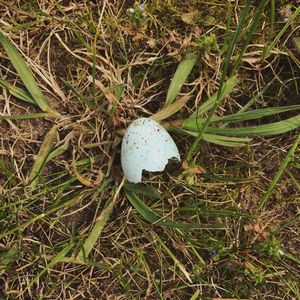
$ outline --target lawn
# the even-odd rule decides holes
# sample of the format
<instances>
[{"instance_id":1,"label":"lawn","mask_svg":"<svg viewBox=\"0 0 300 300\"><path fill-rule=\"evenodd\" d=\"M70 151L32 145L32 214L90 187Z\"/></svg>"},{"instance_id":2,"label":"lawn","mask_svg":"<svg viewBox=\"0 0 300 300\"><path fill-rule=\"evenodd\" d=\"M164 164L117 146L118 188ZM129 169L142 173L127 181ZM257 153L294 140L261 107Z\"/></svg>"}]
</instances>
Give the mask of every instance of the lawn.
<instances>
[{"instance_id":1,"label":"lawn","mask_svg":"<svg viewBox=\"0 0 300 300\"><path fill-rule=\"evenodd\" d=\"M300 101L300 1L278 1L272 0L250 1L151 0L137 3L125 0L81 1L27 1L0 1L0 299L224 299L300 299ZM164 172L143 172L143 183L130 183L124 176L121 165L121 142L126 129L132 121L140 117L150 118L161 124L171 135L180 151L181 163L168 165Z\"/></svg>"}]
</instances>

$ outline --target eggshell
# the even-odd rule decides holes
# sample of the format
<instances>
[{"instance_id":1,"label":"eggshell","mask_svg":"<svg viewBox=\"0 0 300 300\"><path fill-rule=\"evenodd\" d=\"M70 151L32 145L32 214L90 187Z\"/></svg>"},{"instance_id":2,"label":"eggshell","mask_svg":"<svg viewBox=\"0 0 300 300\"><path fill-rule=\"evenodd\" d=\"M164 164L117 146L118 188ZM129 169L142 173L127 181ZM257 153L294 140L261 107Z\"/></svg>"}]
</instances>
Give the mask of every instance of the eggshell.
<instances>
[{"instance_id":1,"label":"eggshell","mask_svg":"<svg viewBox=\"0 0 300 300\"><path fill-rule=\"evenodd\" d=\"M170 159L175 159L180 161L180 156L176 145L169 133L158 123L148 118L139 118L132 122L125 132L122 143L121 152L121 162L123 170L125 176L130 182L137 183L142 181L142 171L145 170L151 172L159 172L164 170Z\"/></svg>"}]
</instances>

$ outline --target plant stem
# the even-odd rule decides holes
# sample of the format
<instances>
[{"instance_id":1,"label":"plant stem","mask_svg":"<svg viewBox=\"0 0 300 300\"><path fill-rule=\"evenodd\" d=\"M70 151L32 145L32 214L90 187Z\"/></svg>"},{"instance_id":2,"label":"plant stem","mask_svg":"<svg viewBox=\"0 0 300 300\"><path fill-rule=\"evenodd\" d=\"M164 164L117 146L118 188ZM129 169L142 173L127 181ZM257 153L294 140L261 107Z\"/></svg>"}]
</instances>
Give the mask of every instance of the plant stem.
<instances>
[{"instance_id":1,"label":"plant stem","mask_svg":"<svg viewBox=\"0 0 300 300\"><path fill-rule=\"evenodd\" d=\"M208 126L209 123L218 106L221 99L222 90L223 86L227 73L229 67L230 59L233 53L238 39L242 30L243 25L250 8L250 1L248 1L248 2L244 9L243 10L240 21L233 37L229 45L228 51L226 53L222 76L220 82L219 88L216 101L214 105L210 111L208 116L206 120L202 126L197 137L189 149L186 155L183 160L184 161L188 161L197 147L199 143L202 138L205 131Z\"/></svg>"},{"instance_id":2,"label":"plant stem","mask_svg":"<svg viewBox=\"0 0 300 300\"><path fill-rule=\"evenodd\" d=\"M283 173L287 167L292 158L293 155L300 141L300 133L297 138L295 140L286 157L285 158L278 171L271 183L268 189L263 196L260 201L257 210L257 212L265 205L267 201L275 186L281 177Z\"/></svg>"}]
</instances>

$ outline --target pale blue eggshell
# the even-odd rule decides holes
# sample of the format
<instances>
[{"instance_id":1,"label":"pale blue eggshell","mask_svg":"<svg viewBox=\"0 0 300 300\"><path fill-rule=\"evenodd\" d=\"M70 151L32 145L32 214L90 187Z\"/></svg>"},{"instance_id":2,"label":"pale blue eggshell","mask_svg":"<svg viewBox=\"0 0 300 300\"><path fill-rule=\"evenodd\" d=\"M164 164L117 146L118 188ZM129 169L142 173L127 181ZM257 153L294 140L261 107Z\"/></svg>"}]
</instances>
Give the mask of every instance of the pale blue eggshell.
<instances>
[{"instance_id":1,"label":"pale blue eggshell","mask_svg":"<svg viewBox=\"0 0 300 300\"><path fill-rule=\"evenodd\" d=\"M163 171L168 163L169 159L176 159L180 162L180 156L176 145L169 133L158 123L148 118L139 118L131 123L124 135L121 150L121 162L123 170L125 176L130 182L137 183L142 181L142 171L145 170L151 172L156 172Z\"/></svg>"}]
</instances>

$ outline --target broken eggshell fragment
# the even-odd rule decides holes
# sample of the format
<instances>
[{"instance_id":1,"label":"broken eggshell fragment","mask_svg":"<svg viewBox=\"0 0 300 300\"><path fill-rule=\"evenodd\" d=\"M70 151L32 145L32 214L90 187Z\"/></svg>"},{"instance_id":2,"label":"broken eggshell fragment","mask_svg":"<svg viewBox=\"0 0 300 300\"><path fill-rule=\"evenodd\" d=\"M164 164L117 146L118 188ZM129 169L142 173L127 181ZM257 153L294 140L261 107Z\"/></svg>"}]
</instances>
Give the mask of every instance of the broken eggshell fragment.
<instances>
[{"instance_id":1,"label":"broken eggshell fragment","mask_svg":"<svg viewBox=\"0 0 300 300\"><path fill-rule=\"evenodd\" d=\"M176 145L169 133L158 123L148 118L139 118L131 123L124 135L121 150L121 162L123 170L125 176L130 182L137 183L142 181L142 174L143 170L151 172L160 172L164 170L169 161L175 159L178 163L180 160L180 156Z\"/></svg>"}]
</instances>

